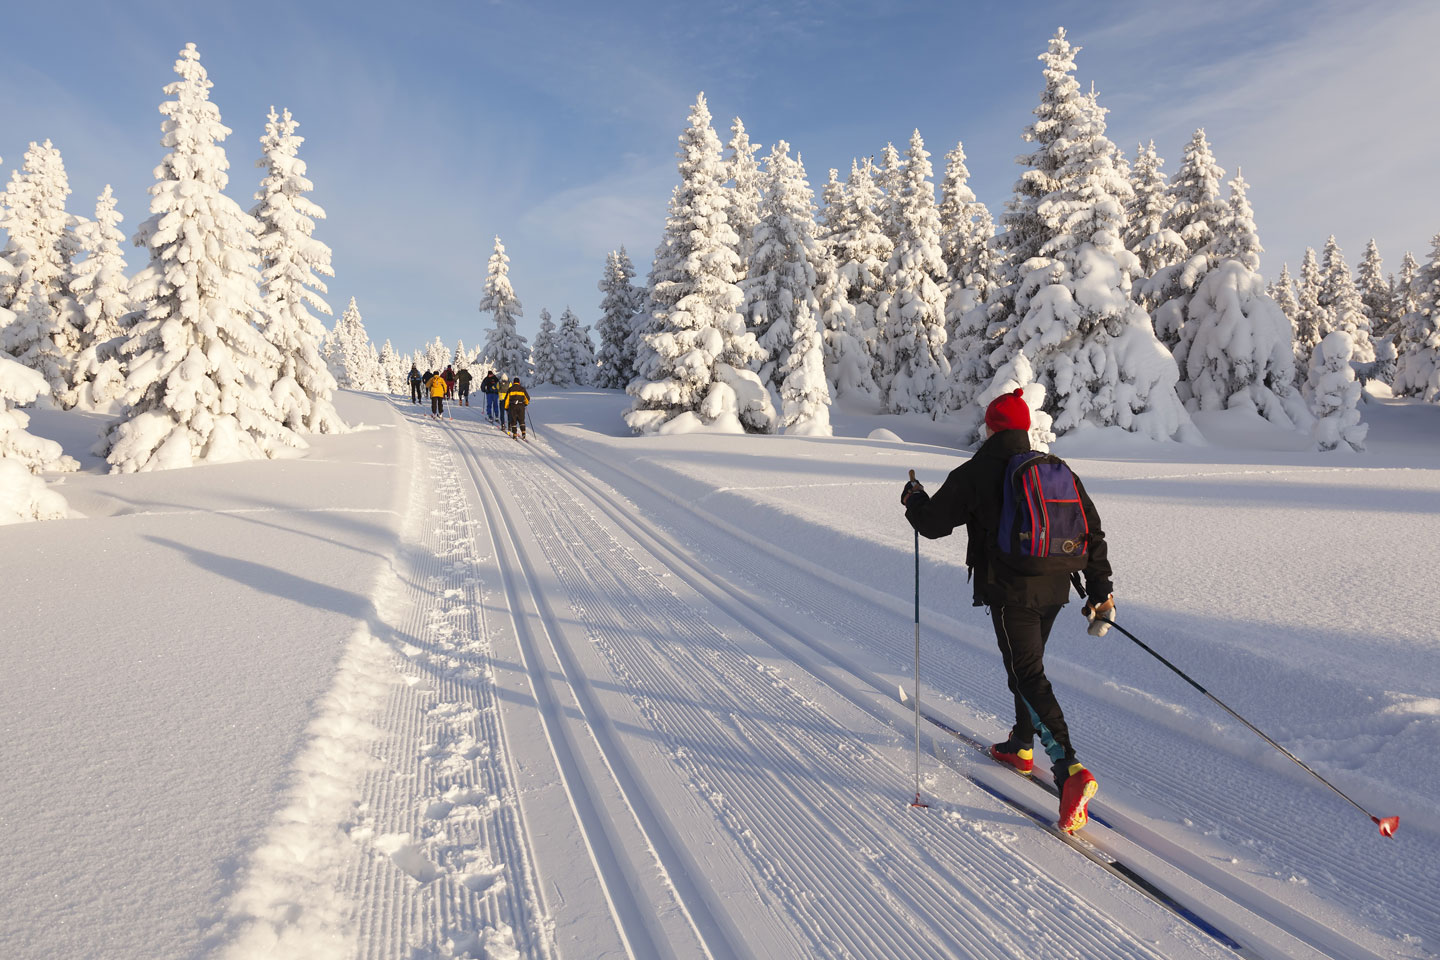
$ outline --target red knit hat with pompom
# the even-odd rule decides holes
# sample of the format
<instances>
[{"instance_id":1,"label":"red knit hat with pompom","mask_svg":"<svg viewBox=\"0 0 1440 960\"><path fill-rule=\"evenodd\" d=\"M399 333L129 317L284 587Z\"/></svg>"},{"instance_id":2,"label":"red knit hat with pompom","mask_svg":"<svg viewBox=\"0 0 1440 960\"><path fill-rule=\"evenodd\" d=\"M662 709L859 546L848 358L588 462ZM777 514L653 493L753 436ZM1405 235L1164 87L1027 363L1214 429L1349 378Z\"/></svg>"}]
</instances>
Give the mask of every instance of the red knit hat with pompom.
<instances>
[{"instance_id":1,"label":"red knit hat with pompom","mask_svg":"<svg viewBox=\"0 0 1440 960\"><path fill-rule=\"evenodd\" d=\"M1013 429L1028 430L1031 422L1030 409L1023 397L1023 391L1018 388L1012 392L998 397L989 404L985 413L985 424L991 434Z\"/></svg>"}]
</instances>

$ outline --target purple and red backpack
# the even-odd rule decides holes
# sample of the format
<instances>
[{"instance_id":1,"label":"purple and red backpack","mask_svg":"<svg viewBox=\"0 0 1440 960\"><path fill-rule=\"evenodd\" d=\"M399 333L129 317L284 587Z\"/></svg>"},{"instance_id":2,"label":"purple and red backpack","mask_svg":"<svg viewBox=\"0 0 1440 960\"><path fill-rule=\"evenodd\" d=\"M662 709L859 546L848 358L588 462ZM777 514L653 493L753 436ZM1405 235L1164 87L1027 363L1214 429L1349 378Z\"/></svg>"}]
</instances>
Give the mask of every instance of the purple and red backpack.
<instances>
[{"instance_id":1,"label":"purple and red backpack","mask_svg":"<svg viewBox=\"0 0 1440 960\"><path fill-rule=\"evenodd\" d=\"M1033 450L1011 456L1004 471L1001 515L997 538L998 550L1005 564L1019 574L1032 576L1079 573L1087 567L1090 534L1078 483L1067 464L1057 457Z\"/></svg>"}]
</instances>

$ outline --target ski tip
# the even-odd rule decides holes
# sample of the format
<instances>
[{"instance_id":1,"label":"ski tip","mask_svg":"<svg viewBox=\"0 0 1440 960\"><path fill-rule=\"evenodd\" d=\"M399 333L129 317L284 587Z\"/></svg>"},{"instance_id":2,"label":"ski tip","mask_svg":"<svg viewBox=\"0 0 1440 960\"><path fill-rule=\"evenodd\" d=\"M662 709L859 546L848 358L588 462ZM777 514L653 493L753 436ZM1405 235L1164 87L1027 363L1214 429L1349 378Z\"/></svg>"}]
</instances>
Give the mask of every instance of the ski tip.
<instances>
[{"instance_id":1,"label":"ski tip","mask_svg":"<svg viewBox=\"0 0 1440 960\"><path fill-rule=\"evenodd\" d=\"M909 471L909 480L914 481L916 480L915 472L912 468Z\"/></svg>"},{"instance_id":2,"label":"ski tip","mask_svg":"<svg viewBox=\"0 0 1440 960\"><path fill-rule=\"evenodd\" d=\"M903 685L899 685L897 686L899 697L899 701L903 703L907 702L909 698Z\"/></svg>"},{"instance_id":3,"label":"ski tip","mask_svg":"<svg viewBox=\"0 0 1440 960\"><path fill-rule=\"evenodd\" d=\"M1382 818L1372 816L1372 821L1376 823L1382 836L1387 837L1392 837L1398 828L1399 816L1394 816Z\"/></svg>"}]
</instances>

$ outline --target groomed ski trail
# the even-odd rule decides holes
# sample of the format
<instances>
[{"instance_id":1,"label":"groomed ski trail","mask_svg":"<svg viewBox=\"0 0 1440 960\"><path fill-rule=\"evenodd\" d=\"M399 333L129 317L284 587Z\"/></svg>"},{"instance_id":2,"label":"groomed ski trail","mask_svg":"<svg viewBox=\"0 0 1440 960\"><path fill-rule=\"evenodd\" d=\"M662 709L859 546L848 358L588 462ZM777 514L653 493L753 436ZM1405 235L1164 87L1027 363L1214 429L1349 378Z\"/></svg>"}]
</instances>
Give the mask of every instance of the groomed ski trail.
<instances>
[{"instance_id":1,"label":"groomed ski trail","mask_svg":"<svg viewBox=\"0 0 1440 960\"><path fill-rule=\"evenodd\" d=\"M556 696L571 695L600 758L566 786L600 793L589 801L607 815L598 844L613 850L623 824L632 823L644 840L621 851L635 872L648 861L659 867L676 901L668 905L684 916L710 956L1222 956L1235 954L1028 827L1028 823L956 777L936 773L938 787L958 799L923 814L906 809L897 787L909 779L908 740L788 661L768 642L666 572L665 564L605 514L584 492L594 478L574 479L548 459L543 432L526 448L464 419L446 425L494 515L487 518L502 550L512 545L523 581L505 587L515 616L534 621L546 636L530 653L555 652L548 674L565 679ZM586 741L573 738L566 747L579 755Z\"/></svg>"},{"instance_id":2,"label":"groomed ski trail","mask_svg":"<svg viewBox=\"0 0 1440 960\"><path fill-rule=\"evenodd\" d=\"M1265 798L1298 788L1287 767L1262 754L1259 768L1235 768L1232 753L1200 738L1179 742L1174 729L1157 729L1154 743L1139 751L1096 750L1097 766L1160 810L1176 811L1185 825L1200 833L1194 849L1107 805L1103 795L1090 809L1118 827L1119 833L1092 826L1090 833L1119 856L1169 869L1170 879L1190 888L1182 903L1213 918L1233 914L1257 930L1239 938L1269 957L1301 955L1370 958L1387 955L1396 948L1369 930L1341 933L1344 917L1317 896L1300 909L1275 892L1294 896L1295 875L1287 870L1271 879L1225 854L1209 838L1219 838L1264 851L1267 861L1302 865L1328 900L1353 905L1382 931L1433 915L1424 889L1397 882L1385 870L1387 848L1365 830L1353 831L1348 810L1333 803L1310 824L1295 824L1268 812ZM819 675L837 665L846 677L829 674L837 689L853 683L853 695L863 702L879 692L894 701L894 684L877 677L909 675L910 603L846 580L764 538L740 529L667 491L662 475L645 474L636 462L616 463L596 458L589 444L568 434L552 436L561 470L594 470L597 491L610 482L633 500L615 495L616 511L635 512L634 501L674 535L677 553L714 570L706 579L760 594L776 635L788 634L801 642L787 650L795 663ZM921 656L922 683L965 693L967 700L930 699L948 725L992 728L1000 736L1009 725L995 714L1008 708L1002 684L977 690L973 677L993 674L993 640L982 630L926 611L922 617L946 638L926 640ZM1114 702L1095 704L1094 691L1107 700L1105 677L1083 675L1057 682L1076 729L1103 731ZM1331 866L1344 857L1374 862L1353 888L1330 888ZM924 738L945 763L974 770L970 752L941 736ZM1229 815L1239 794L1257 808L1240 832ZM1004 770L977 771L990 784L1014 791ZM1156 755L1186 757L1181 766L1152 763ZM977 711L967 701L972 694L979 702L994 701L993 712ZM879 657L873 637L897 637ZM1024 802L1049 805L1038 785ZM1333 839L1328 843L1310 842L1315 831ZM765 513L759 510L754 523L763 530Z\"/></svg>"}]
</instances>

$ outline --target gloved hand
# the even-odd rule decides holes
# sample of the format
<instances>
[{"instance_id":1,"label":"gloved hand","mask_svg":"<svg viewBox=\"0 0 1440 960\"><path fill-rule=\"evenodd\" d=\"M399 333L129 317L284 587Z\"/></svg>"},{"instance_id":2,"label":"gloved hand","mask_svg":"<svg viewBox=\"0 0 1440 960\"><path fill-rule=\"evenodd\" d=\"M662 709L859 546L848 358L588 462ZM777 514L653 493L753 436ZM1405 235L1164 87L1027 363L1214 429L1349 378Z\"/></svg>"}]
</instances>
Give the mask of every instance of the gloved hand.
<instances>
[{"instance_id":1,"label":"gloved hand","mask_svg":"<svg viewBox=\"0 0 1440 960\"><path fill-rule=\"evenodd\" d=\"M1082 614L1086 617L1090 624L1087 631L1091 636L1102 637L1107 633L1111 625L1108 621L1114 621L1116 613L1116 605L1112 594L1101 603L1093 606L1088 604L1082 608ZM1101 621L1100 616L1106 619Z\"/></svg>"},{"instance_id":2,"label":"gloved hand","mask_svg":"<svg viewBox=\"0 0 1440 960\"><path fill-rule=\"evenodd\" d=\"M923 486L915 477L914 471L912 469L909 473L909 479L903 488L900 500L902 505L906 505L911 495L917 491L924 492Z\"/></svg>"}]
</instances>

